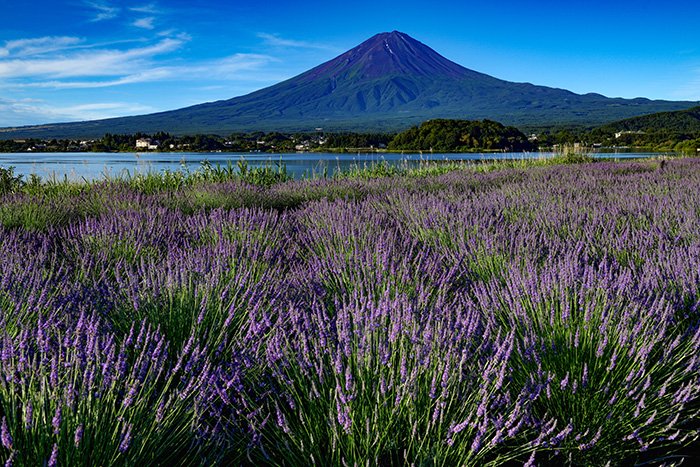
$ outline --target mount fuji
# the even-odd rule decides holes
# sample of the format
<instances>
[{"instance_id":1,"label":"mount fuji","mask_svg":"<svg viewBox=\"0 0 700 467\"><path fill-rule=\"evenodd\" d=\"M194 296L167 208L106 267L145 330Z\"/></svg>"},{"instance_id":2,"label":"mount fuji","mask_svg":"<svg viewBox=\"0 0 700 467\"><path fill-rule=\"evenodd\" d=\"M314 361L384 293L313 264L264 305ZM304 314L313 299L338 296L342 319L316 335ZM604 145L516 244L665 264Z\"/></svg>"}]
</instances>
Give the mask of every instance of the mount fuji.
<instances>
[{"instance_id":1,"label":"mount fuji","mask_svg":"<svg viewBox=\"0 0 700 467\"><path fill-rule=\"evenodd\" d=\"M481 119L486 118L517 126L583 125L594 126L626 118L663 111L683 110L698 104L694 102L612 98L593 93L580 95L563 89L505 81L464 67L447 59L426 45L401 32L394 31L375 35L359 45L333 59L288 80L243 96L147 115L80 122L0 129L0 138L32 137L47 138L100 137L106 133L150 133L165 131L176 135L202 133L226 135L238 131L312 131L320 126L327 131L395 131L435 118Z\"/></svg>"}]
</instances>

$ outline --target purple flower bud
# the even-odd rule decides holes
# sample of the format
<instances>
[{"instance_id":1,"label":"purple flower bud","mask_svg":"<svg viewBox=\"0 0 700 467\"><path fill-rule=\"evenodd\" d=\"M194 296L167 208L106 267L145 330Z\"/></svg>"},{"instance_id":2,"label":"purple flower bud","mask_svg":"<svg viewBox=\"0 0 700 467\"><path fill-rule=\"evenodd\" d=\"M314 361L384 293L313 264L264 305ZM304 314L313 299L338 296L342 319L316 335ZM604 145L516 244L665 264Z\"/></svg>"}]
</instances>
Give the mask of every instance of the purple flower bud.
<instances>
[{"instance_id":1,"label":"purple flower bud","mask_svg":"<svg viewBox=\"0 0 700 467\"><path fill-rule=\"evenodd\" d=\"M82 424L80 424L76 429L74 437L74 443L77 448L80 444L83 436L84 428Z\"/></svg>"},{"instance_id":2,"label":"purple flower bud","mask_svg":"<svg viewBox=\"0 0 700 467\"><path fill-rule=\"evenodd\" d=\"M475 454L481 449L482 445L482 441L483 433L479 431L473 441L470 447L471 452Z\"/></svg>"},{"instance_id":3,"label":"purple flower bud","mask_svg":"<svg viewBox=\"0 0 700 467\"><path fill-rule=\"evenodd\" d=\"M156 421L160 423L163 420L165 411L165 400L161 401L156 412Z\"/></svg>"},{"instance_id":4,"label":"purple flower bud","mask_svg":"<svg viewBox=\"0 0 700 467\"><path fill-rule=\"evenodd\" d=\"M128 393L123 402L124 409L130 407L133 402L135 396L138 389L137 388L137 383L134 383L131 387Z\"/></svg>"},{"instance_id":5,"label":"purple flower bud","mask_svg":"<svg viewBox=\"0 0 700 467\"><path fill-rule=\"evenodd\" d=\"M346 406L341 406L340 402L337 402L337 418L338 422L341 426L346 434L350 434L352 426L352 420L349 415L349 408Z\"/></svg>"},{"instance_id":6,"label":"purple flower bud","mask_svg":"<svg viewBox=\"0 0 700 467\"><path fill-rule=\"evenodd\" d=\"M131 433L132 425L128 423L127 427L126 432L123 433L121 441L119 447L119 451L120 453L124 453L129 449L131 441Z\"/></svg>"},{"instance_id":7,"label":"purple flower bud","mask_svg":"<svg viewBox=\"0 0 700 467\"><path fill-rule=\"evenodd\" d=\"M560 388L563 390L567 387L569 378L569 372L567 372L565 377L560 383Z\"/></svg>"},{"instance_id":8,"label":"purple flower bud","mask_svg":"<svg viewBox=\"0 0 700 467\"><path fill-rule=\"evenodd\" d=\"M450 435L455 434L457 434L463 430L468 426L470 421L470 417L468 418L462 422L451 427L449 431Z\"/></svg>"},{"instance_id":9,"label":"purple flower bud","mask_svg":"<svg viewBox=\"0 0 700 467\"><path fill-rule=\"evenodd\" d=\"M607 345L608 341L608 337L604 333L603 340L599 343L598 347L596 351L596 356L597 358L601 358Z\"/></svg>"},{"instance_id":10,"label":"purple flower bud","mask_svg":"<svg viewBox=\"0 0 700 467\"><path fill-rule=\"evenodd\" d=\"M7 425L6 417L2 417L2 423L0 429L0 437L2 444L6 449L11 450L12 448L12 438Z\"/></svg>"},{"instance_id":11,"label":"purple flower bud","mask_svg":"<svg viewBox=\"0 0 700 467\"><path fill-rule=\"evenodd\" d=\"M26 430L30 430L33 426L33 405L31 400L30 399L25 407L25 428Z\"/></svg>"},{"instance_id":12,"label":"purple flower bud","mask_svg":"<svg viewBox=\"0 0 700 467\"><path fill-rule=\"evenodd\" d=\"M57 387L58 383L58 371L56 359L54 358L51 362L51 368L50 377L49 379L51 387Z\"/></svg>"},{"instance_id":13,"label":"purple flower bud","mask_svg":"<svg viewBox=\"0 0 700 467\"><path fill-rule=\"evenodd\" d=\"M596 433L592 439L586 443L581 444L580 443L579 448L581 451L585 451L591 449L599 440L601 436L602 432L602 427L599 427L598 431Z\"/></svg>"},{"instance_id":14,"label":"purple flower bud","mask_svg":"<svg viewBox=\"0 0 700 467\"><path fill-rule=\"evenodd\" d=\"M535 467L535 458L536 452L534 449L533 451L529 458L526 462L523 467Z\"/></svg>"},{"instance_id":15,"label":"purple flower bud","mask_svg":"<svg viewBox=\"0 0 700 467\"><path fill-rule=\"evenodd\" d=\"M58 464L58 444L54 443L49 461L48 462L48 467L56 467Z\"/></svg>"},{"instance_id":16,"label":"purple flower bud","mask_svg":"<svg viewBox=\"0 0 700 467\"><path fill-rule=\"evenodd\" d=\"M62 410L60 405L59 405L56 410L54 416L52 420L53 432L57 436L60 432L60 427L62 419Z\"/></svg>"},{"instance_id":17,"label":"purple flower bud","mask_svg":"<svg viewBox=\"0 0 700 467\"><path fill-rule=\"evenodd\" d=\"M276 415L277 423L278 427L282 429L284 433L288 433L290 432L289 428L287 424L286 418L282 412L280 410L278 406L276 408Z\"/></svg>"},{"instance_id":18,"label":"purple flower bud","mask_svg":"<svg viewBox=\"0 0 700 467\"><path fill-rule=\"evenodd\" d=\"M573 426L570 422L564 429L551 439L551 444L555 446L559 445L573 430Z\"/></svg>"}]
</instances>

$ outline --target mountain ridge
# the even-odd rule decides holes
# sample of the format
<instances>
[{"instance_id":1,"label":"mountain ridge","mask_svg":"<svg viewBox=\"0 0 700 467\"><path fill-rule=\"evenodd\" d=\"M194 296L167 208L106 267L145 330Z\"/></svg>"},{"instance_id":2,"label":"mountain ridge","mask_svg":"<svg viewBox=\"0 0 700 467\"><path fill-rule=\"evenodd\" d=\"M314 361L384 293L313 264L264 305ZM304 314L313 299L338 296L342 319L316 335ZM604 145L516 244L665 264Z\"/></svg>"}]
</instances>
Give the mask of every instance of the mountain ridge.
<instances>
[{"instance_id":1,"label":"mountain ridge","mask_svg":"<svg viewBox=\"0 0 700 467\"><path fill-rule=\"evenodd\" d=\"M660 131L686 133L696 133L700 132L700 106L696 106L685 110L660 112L626 119L612 122L599 128L604 131L636 131L655 132Z\"/></svg>"},{"instance_id":2,"label":"mountain ridge","mask_svg":"<svg viewBox=\"0 0 700 467\"><path fill-rule=\"evenodd\" d=\"M110 133L126 133L166 131L176 135L199 133L226 134L238 131L273 130L288 131L308 131L318 127L331 131L396 131L436 118L480 119L487 118L511 125L536 124L572 124L593 126L644 114L685 109L698 104L694 102L609 98L595 93L577 94L567 90L525 83L514 83L472 70L449 60L426 45L399 31L375 35L344 53L292 78L242 96L173 110L138 116L0 129L0 138L23 137L92 137Z\"/></svg>"}]
</instances>

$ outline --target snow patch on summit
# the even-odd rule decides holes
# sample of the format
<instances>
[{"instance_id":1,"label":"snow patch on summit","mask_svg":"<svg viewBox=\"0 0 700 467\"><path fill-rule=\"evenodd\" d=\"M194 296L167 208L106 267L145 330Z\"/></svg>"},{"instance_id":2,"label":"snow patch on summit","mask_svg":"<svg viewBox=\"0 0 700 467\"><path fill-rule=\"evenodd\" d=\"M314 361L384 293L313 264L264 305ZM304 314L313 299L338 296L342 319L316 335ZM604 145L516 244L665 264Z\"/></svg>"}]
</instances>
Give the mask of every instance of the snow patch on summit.
<instances>
[{"instance_id":1,"label":"snow patch on summit","mask_svg":"<svg viewBox=\"0 0 700 467\"><path fill-rule=\"evenodd\" d=\"M394 53L389 44L385 39L384 44L386 48L390 54L394 55Z\"/></svg>"}]
</instances>

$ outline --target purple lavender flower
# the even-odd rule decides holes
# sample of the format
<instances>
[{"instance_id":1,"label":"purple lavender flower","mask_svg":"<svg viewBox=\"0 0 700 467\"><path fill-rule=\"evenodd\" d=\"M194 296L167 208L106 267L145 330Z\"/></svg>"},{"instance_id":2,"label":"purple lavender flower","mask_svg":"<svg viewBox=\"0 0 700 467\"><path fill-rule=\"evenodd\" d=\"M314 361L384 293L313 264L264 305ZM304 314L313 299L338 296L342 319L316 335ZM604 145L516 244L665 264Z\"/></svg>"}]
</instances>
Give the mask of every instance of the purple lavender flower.
<instances>
[{"instance_id":1,"label":"purple lavender flower","mask_svg":"<svg viewBox=\"0 0 700 467\"><path fill-rule=\"evenodd\" d=\"M560 383L560 387L563 391L567 386L569 381L569 372L567 372L564 378L564 380L563 378Z\"/></svg>"},{"instance_id":2,"label":"purple lavender flower","mask_svg":"<svg viewBox=\"0 0 700 467\"><path fill-rule=\"evenodd\" d=\"M158 408L156 412L156 420L157 422L161 422L163 420L165 411L165 402L163 399L159 404Z\"/></svg>"},{"instance_id":3,"label":"purple lavender flower","mask_svg":"<svg viewBox=\"0 0 700 467\"><path fill-rule=\"evenodd\" d=\"M535 461L536 452L534 449L530 456L526 462L523 467L534 467L536 466Z\"/></svg>"},{"instance_id":4,"label":"purple lavender flower","mask_svg":"<svg viewBox=\"0 0 700 467\"><path fill-rule=\"evenodd\" d=\"M0 430L0 439L4 447L9 450L12 450L12 443L13 441L7 425L6 417L3 416L1 425Z\"/></svg>"},{"instance_id":5,"label":"purple lavender flower","mask_svg":"<svg viewBox=\"0 0 700 467\"><path fill-rule=\"evenodd\" d=\"M472 442L470 447L470 451L474 454L478 453L482 446L483 442L483 438L484 432L483 434L481 430L479 430L476 435Z\"/></svg>"},{"instance_id":6,"label":"purple lavender flower","mask_svg":"<svg viewBox=\"0 0 700 467\"><path fill-rule=\"evenodd\" d=\"M25 408L25 428L26 430L30 430L33 426L33 404L31 400L29 400L26 405Z\"/></svg>"},{"instance_id":7,"label":"purple lavender flower","mask_svg":"<svg viewBox=\"0 0 700 467\"><path fill-rule=\"evenodd\" d=\"M52 451L50 457L48 461L48 467L56 467L58 464L58 445L54 442L52 449Z\"/></svg>"},{"instance_id":8,"label":"purple lavender flower","mask_svg":"<svg viewBox=\"0 0 700 467\"><path fill-rule=\"evenodd\" d=\"M123 454L127 452L130 446L132 439L131 431L132 429L132 425L127 423L125 432L123 432L119 446L119 452Z\"/></svg>"},{"instance_id":9,"label":"purple lavender flower","mask_svg":"<svg viewBox=\"0 0 700 467\"><path fill-rule=\"evenodd\" d=\"M75 448L79 446L82 440L84 432L84 429L83 424L79 424L75 431L74 438L74 442Z\"/></svg>"},{"instance_id":10,"label":"purple lavender flower","mask_svg":"<svg viewBox=\"0 0 700 467\"><path fill-rule=\"evenodd\" d=\"M277 424L283 431L283 432L288 434L290 432L285 415L280 411L279 406L276 406L276 414Z\"/></svg>"},{"instance_id":11,"label":"purple lavender flower","mask_svg":"<svg viewBox=\"0 0 700 467\"><path fill-rule=\"evenodd\" d=\"M340 425L343 429L346 434L350 434L352 426L352 421L349 414L349 410L348 406L341 406L339 401L337 404L337 420Z\"/></svg>"},{"instance_id":12,"label":"purple lavender flower","mask_svg":"<svg viewBox=\"0 0 700 467\"><path fill-rule=\"evenodd\" d=\"M596 433L588 442L584 443L583 443L578 446L579 450L584 451L590 450L599 440L602 434L602 427L599 427Z\"/></svg>"},{"instance_id":13,"label":"purple lavender flower","mask_svg":"<svg viewBox=\"0 0 700 467\"><path fill-rule=\"evenodd\" d=\"M57 436L60 432L60 428L62 420L62 408L60 404L59 404L56 409L54 416L52 420L53 433Z\"/></svg>"}]
</instances>

